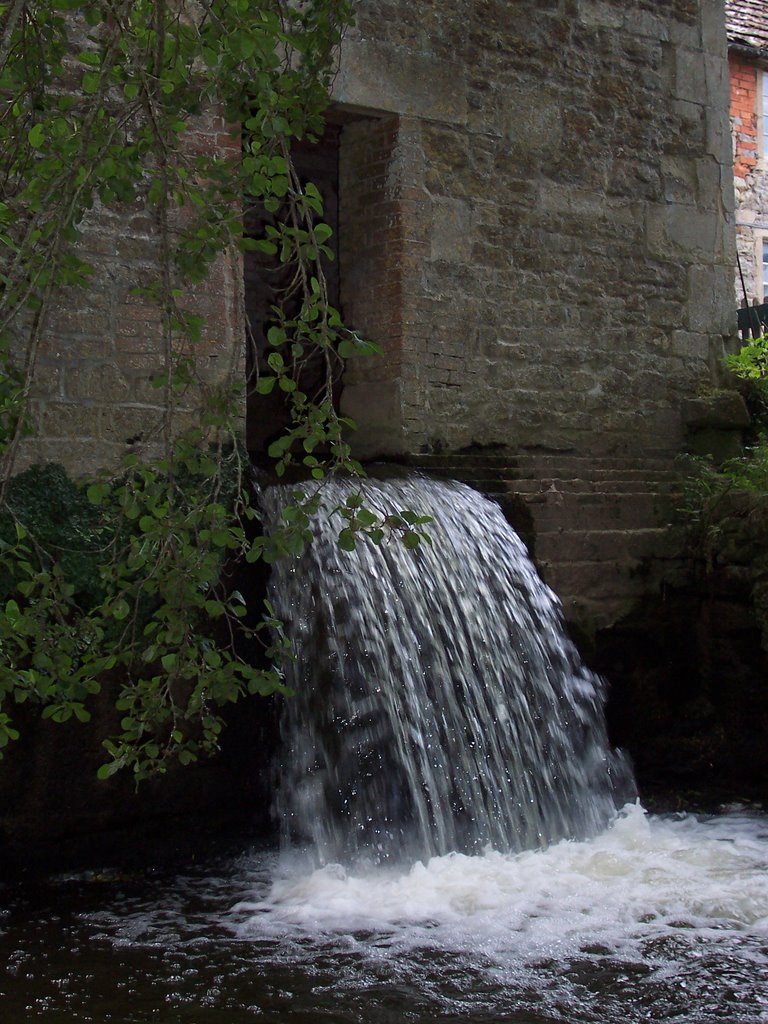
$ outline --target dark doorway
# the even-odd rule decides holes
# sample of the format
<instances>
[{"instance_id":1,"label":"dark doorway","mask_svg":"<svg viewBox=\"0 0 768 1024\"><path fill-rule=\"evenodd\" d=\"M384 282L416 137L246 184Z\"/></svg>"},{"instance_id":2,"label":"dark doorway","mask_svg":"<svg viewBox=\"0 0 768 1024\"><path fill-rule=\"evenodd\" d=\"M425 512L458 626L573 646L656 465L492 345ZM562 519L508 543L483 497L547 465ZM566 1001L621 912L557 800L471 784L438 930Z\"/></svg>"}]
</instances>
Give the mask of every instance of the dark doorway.
<instances>
[{"instance_id":1,"label":"dark doorway","mask_svg":"<svg viewBox=\"0 0 768 1024\"><path fill-rule=\"evenodd\" d=\"M280 304L289 281L286 271L275 258L256 252L246 252L244 259L245 300L248 333L246 366L248 385L246 424L246 443L252 458L256 463L266 463L268 444L291 424L284 393L276 389L268 395L254 394L256 370L265 368L268 345L266 332L274 322L273 305ZM333 260L322 258L330 303L338 309L340 301L339 240L339 150L342 125L329 122L322 139L315 143L295 142L292 152L295 167L302 183L313 182L323 198L324 212L323 220L334 230L328 244L336 256ZM246 235L257 238L263 237L265 225L280 218L281 210L271 216L260 211L245 214ZM302 372L301 388L310 395L322 382L323 367L319 359L313 367L311 359ZM287 308L289 315L295 311Z\"/></svg>"}]
</instances>

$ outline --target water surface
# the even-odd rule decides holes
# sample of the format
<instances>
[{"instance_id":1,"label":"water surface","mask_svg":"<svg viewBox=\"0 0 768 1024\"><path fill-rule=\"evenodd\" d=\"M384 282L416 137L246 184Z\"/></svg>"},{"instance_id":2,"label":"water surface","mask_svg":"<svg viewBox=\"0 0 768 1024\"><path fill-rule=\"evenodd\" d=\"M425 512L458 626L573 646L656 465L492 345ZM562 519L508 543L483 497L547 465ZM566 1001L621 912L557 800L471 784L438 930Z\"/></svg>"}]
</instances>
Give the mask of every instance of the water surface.
<instances>
[{"instance_id":1,"label":"water surface","mask_svg":"<svg viewBox=\"0 0 768 1024\"><path fill-rule=\"evenodd\" d=\"M590 841L560 842L545 850L513 854L447 855L421 862L349 872L334 864L316 870L297 853L288 861L271 852L256 852L167 875L121 878L108 873L60 878L34 888L0 890L0 995L4 1021L228 1024L282 1022L457 1024L604 1024L673 1021L689 1024L763 1024L768 1021L768 819L759 813L737 810L711 817L649 817L637 806L626 808L613 827Z\"/></svg>"}]
</instances>

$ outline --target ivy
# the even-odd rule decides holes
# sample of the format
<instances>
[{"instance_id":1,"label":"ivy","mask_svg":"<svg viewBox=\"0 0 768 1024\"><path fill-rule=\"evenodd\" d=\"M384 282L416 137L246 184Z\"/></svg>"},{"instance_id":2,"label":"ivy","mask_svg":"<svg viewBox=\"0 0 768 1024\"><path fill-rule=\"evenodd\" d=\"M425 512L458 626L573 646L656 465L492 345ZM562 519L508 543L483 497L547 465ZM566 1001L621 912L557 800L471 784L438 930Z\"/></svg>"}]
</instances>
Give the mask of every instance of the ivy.
<instances>
[{"instance_id":1,"label":"ivy","mask_svg":"<svg viewBox=\"0 0 768 1024\"><path fill-rule=\"evenodd\" d=\"M302 550L323 481L330 473L360 473L345 437L354 424L336 412L333 389L345 359L375 354L375 346L348 329L329 301L322 262L333 257L318 188L299 179L290 156L292 140L320 138L337 45L353 15L350 0L15 0L0 5L0 412L0 752L19 735L13 708L26 703L54 722L87 721L97 694L112 693L121 723L104 744L107 755L100 778L126 768L138 780L207 755L218 749L224 707L246 696L286 692L279 665L289 655L279 622L268 604L259 615L224 580L236 560L269 562ZM77 247L92 211L143 202L153 220L160 259L155 279L136 281L133 293L157 309L162 328L162 368L152 383L161 391L165 414L159 431L111 477L72 482L53 466L13 475L21 443L30 430L29 401L48 318L62 289L87 286L95 270ZM298 465L310 482L297 488L280 524L264 532L244 482L248 467L238 440L243 388L233 357L229 378L212 386L202 369L200 342L206 325L183 306L188 287L205 281L215 261L250 249L275 258L288 273L284 299L274 306L267 353L252 382L256 396L280 391L290 412L290 428L269 448L278 476ZM349 502L341 510L340 544L352 547L361 534L380 544L394 533L412 547L422 539L425 520L405 511L375 513ZM195 150L188 138L198 119L212 113L222 116L243 150L241 159ZM325 370L314 392L305 390L300 368L317 353ZM254 666L241 657L243 637L264 645L264 665ZM256 209L264 228L259 238L245 235L243 218ZM177 409L197 405L196 429L182 431Z\"/></svg>"}]
</instances>

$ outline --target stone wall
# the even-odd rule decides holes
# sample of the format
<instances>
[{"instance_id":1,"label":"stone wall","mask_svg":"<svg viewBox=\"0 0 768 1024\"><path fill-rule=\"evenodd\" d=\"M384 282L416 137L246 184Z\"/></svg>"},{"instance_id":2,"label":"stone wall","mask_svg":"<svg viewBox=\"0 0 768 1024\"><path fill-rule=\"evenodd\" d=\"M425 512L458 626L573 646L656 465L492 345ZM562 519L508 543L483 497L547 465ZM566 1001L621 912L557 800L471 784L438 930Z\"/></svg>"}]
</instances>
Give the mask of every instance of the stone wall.
<instances>
[{"instance_id":1,"label":"stone wall","mask_svg":"<svg viewBox=\"0 0 768 1024\"><path fill-rule=\"evenodd\" d=\"M346 176L352 184L341 191L342 297L352 324L383 343L389 362L372 376L347 378L346 406L363 424L357 441L363 455L482 445L576 450L582 453L674 452L684 440L679 403L712 376L732 314L732 201L724 18L720 3L572 0L508 3L498 0L378 4L361 2L357 29L345 40L336 92L339 103L382 115L381 125L351 128ZM380 151L374 189L356 167L361 135L386 132L391 154ZM366 220L369 212L382 224L378 239ZM345 283L343 266L355 268Z\"/></svg>"},{"instance_id":2,"label":"stone wall","mask_svg":"<svg viewBox=\"0 0 768 1024\"><path fill-rule=\"evenodd\" d=\"M342 305L349 323L381 344L386 356L376 366L348 368L342 405L361 427L353 439L362 458L397 457L477 482L493 462L493 491L526 505L538 567L563 599L570 620L590 631L617 621L655 583L646 566L669 552L666 529L676 492L675 456L688 445L687 400L720 380L724 342L734 319L733 188L724 10L721 3L679 0L661 5L639 0L461 0L413 5L360 2L357 27L344 42L335 93L339 110L361 118L343 130L340 145L340 245Z\"/></svg>"},{"instance_id":3,"label":"stone wall","mask_svg":"<svg viewBox=\"0 0 768 1024\"><path fill-rule=\"evenodd\" d=\"M638 574L661 540L674 457L687 444L684 411L687 399L716 380L733 313L733 197L724 12L719 0L423 0L359 0L357 24L343 43L332 112L338 148L339 298L348 323L382 345L383 358L349 365L342 406L361 425L354 442L362 458L491 452L509 467L504 486L530 504L541 568L570 604L599 611L599 624L615 620L645 587ZM35 435L25 442L20 465L54 459L81 473L117 463L121 454L145 442L163 415L162 394L149 384L163 362L158 311L129 295L132 286L156 274L157 240L153 221L140 208L93 213L83 248L98 268L92 289L62 298L40 354L34 397ZM241 267L220 264L193 300L208 317L208 372L214 377L242 358ZM239 141L214 114L202 119L190 143L237 156ZM271 435L273 414L262 403L250 417L255 447Z\"/></svg>"},{"instance_id":4,"label":"stone wall","mask_svg":"<svg viewBox=\"0 0 768 1024\"><path fill-rule=\"evenodd\" d=\"M735 492L704 509L699 524L691 523L689 557L667 581L663 602L646 602L618 626L597 634L590 656L591 666L611 679L610 722L613 740L631 753L644 800L655 791L689 790L699 802L703 795L713 804L732 799L765 801L768 796L768 691L764 682L768 665L768 578L766 501L754 495Z\"/></svg>"}]
</instances>

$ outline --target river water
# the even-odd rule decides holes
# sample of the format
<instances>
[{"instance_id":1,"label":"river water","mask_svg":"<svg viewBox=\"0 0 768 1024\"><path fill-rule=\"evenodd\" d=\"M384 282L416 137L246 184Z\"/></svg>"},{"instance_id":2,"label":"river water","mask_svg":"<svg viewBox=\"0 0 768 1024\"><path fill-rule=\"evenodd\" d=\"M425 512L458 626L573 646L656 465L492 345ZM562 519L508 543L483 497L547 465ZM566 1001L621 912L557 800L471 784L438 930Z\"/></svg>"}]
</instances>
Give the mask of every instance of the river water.
<instances>
[{"instance_id":1,"label":"river water","mask_svg":"<svg viewBox=\"0 0 768 1024\"><path fill-rule=\"evenodd\" d=\"M249 850L168 871L124 876L107 870L0 889L0 1018L3 1023L228 1024L639 1024L651 1021L696 1024L768 1024L768 819L760 810L733 806L716 815L648 816L636 800L629 763L608 745L603 712L603 682L586 669L562 629L559 607L496 506L461 485L410 480L364 485L363 501L373 509L431 511L433 543L411 552L392 542L344 551L337 545L332 509L358 499L348 484L331 484L315 526L315 541L305 555L276 568L273 599L297 654L287 679L297 694L286 703L276 805L283 829L280 850ZM280 515L281 492L275 493L272 514Z\"/></svg>"},{"instance_id":2,"label":"river water","mask_svg":"<svg viewBox=\"0 0 768 1024\"><path fill-rule=\"evenodd\" d=\"M60 877L34 886L0 890L0 1009L4 1024L84 1022L131 1024L241 1024L245 1022L321 1024L502 1024L605 1024L673 1021L688 1024L761 1024L768 1021L768 817L739 808L714 816L649 816L633 804L604 832L589 841L562 841L544 850L516 853L449 854L408 865L347 872L337 864L315 869L300 853L249 852L178 872L124 877L107 873Z\"/></svg>"}]
</instances>

